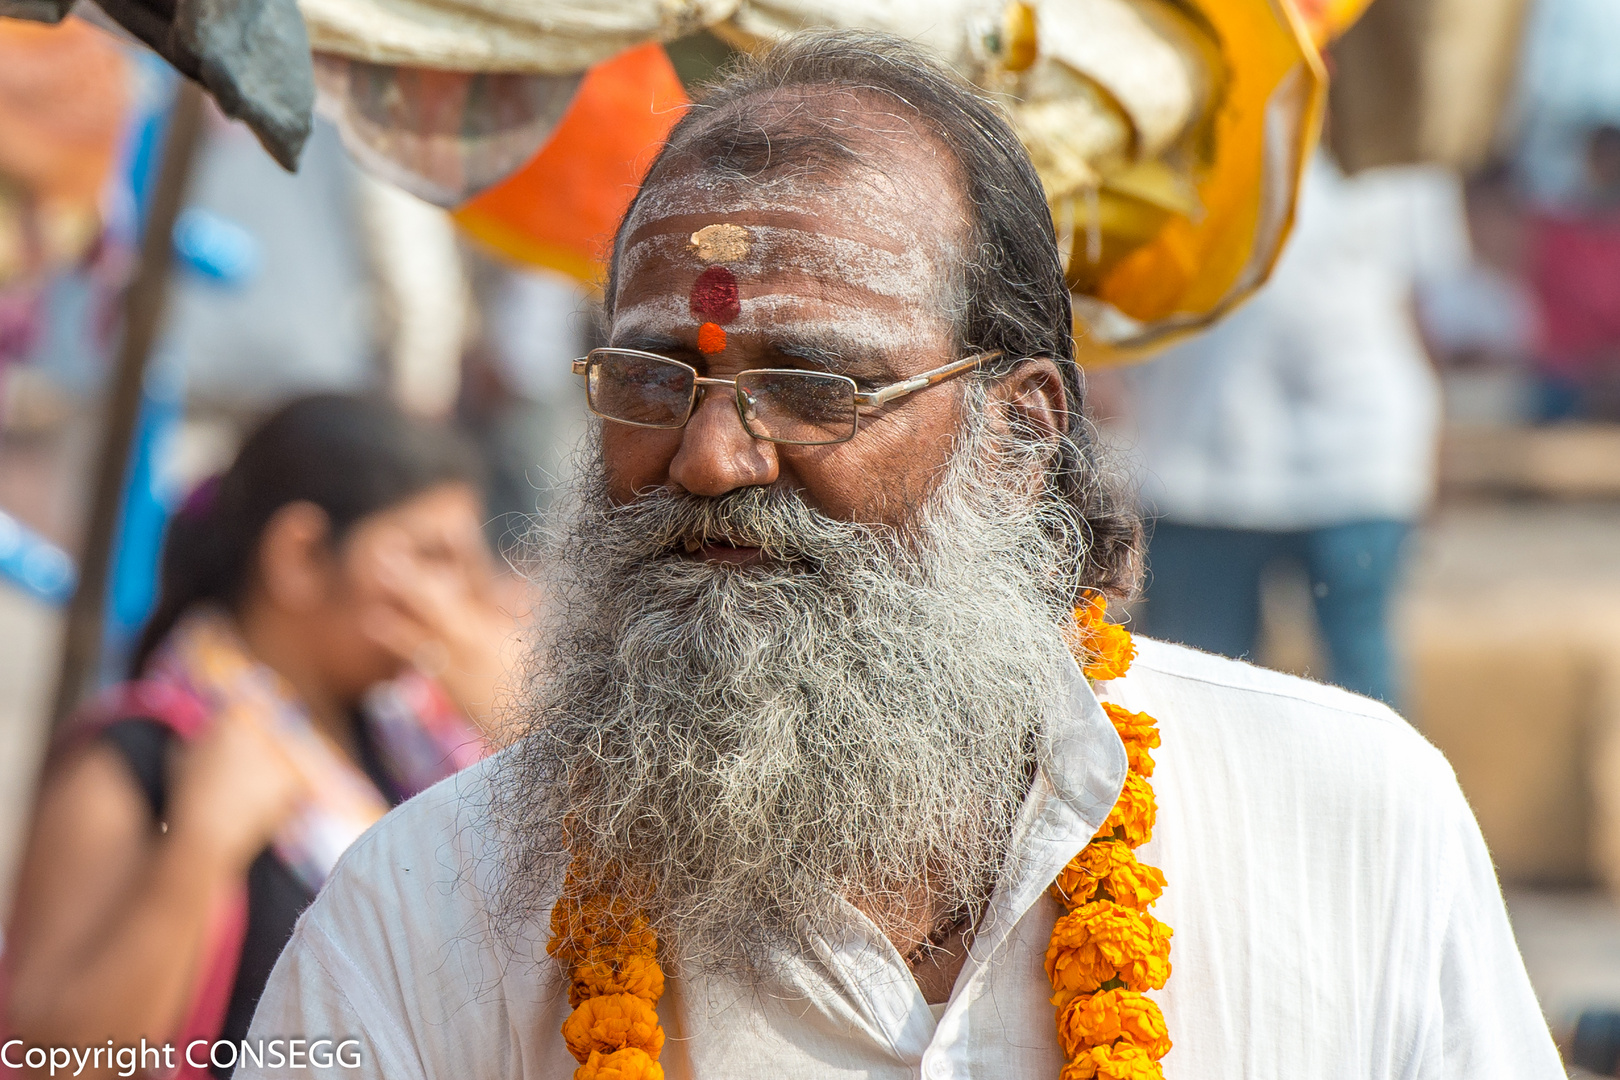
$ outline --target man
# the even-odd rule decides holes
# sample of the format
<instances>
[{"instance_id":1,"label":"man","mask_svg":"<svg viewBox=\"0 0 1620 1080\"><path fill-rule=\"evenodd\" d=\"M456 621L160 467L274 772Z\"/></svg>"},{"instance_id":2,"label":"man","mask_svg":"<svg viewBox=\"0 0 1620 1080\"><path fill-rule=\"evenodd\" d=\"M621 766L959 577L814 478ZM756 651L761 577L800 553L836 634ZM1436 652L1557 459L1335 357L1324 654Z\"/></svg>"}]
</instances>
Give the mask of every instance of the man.
<instances>
[{"instance_id":1,"label":"man","mask_svg":"<svg viewBox=\"0 0 1620 1080\"><path fill-rule=\"evenodd\" d=\"M568 1077L677 1077L1090 1077L1064 1060L1043 964L1060 910L1047 887L1099 830L1127 784L1128 754L1070 653L1076 603L1134 586L1138 530L1086 441L1066 291L1039 180L998 114L910 47L890 39L833 34L791 41L732 76L677 126L619 230L607 298L611 346L582 365L600 427L595 466L559 545L556 614L528 693L531 732L505 753L414 802L354 848L278 965L249 1039L358 1040L361 1076ZM1175 1046L1162 1063L1169 1077L1556 1077L1562 1073L1517 955L1482 840L1444 760L1386 708L1349 694L1145 640L1130 675L1100 687L1119 710L1147 710L1162 721L1156 832L1139 854L1169 878L1154 913L1174 930L1174 970L1157 999ZM249 1062L242 1075L293 1075Z\"/></svg>"}]
</instances>

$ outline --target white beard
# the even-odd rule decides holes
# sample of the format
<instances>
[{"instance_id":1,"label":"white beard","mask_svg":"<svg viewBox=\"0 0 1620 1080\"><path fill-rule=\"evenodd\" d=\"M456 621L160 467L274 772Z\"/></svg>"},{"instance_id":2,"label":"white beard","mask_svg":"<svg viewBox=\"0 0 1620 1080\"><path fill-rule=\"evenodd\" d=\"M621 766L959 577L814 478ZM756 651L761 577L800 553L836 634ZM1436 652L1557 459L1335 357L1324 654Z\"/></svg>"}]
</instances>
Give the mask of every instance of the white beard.
<instances>
[{"instance_id":1,"label":"white beard","mask_svg":"<svg viewBox=\"0 0 1620 1080\"><path fill-rule=\"evenodd\" d=\"M1003 868L1010 831L1027 791L1042 725L1070 659L1064 636L1073 571L1073 524L1045 498L1013 493L1035 465L1003 451L999 465L978 432L965 439L945 477L906 533L837 521L808 508L795 493L754 488L711 499L665 493L613 508L598 476L587 477L582 505L563 526L554 566L560 573L548 646L538 651L526 710L527 727L497 773L493 817L502 837L504 891L496 910L508 926L548 906L571 858L582 895L613 890L640 907L658 930L667 962L739 971L756 969L777 948L801 950L815 937L835 933L852 900L892 937L916 921L919 891L933 912L954 911L985 900ZM710 563L679 555L690 541L721 535L763 548L769 560L753 567Z\"/></svg>"}]
</instances>

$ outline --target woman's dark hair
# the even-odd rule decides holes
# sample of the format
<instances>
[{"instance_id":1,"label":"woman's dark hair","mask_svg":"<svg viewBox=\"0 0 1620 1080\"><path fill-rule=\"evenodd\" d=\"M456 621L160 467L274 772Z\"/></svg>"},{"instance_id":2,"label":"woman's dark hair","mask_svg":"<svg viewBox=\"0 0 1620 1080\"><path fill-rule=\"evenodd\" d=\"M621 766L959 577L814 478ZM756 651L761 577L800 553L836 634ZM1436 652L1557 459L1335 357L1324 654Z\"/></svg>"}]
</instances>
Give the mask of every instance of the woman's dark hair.
<instances>
[{"instance_id":1,"label":"woman's dark hair","mask_svg":"<svg viewBox=\"0 0 1620 1080\"><path fill-rule=\"evenodd\" d=\"M740 56L675 125L620 224L605 297L611 323L623 233L644 193L678 173L693 169L743 184L788 170L820 170L835 184L841 169L870 163L863 154L862 129L842 115L843 104L819 91L832 90L877 97L921 120L954 155L974 220L962 270L963 294L957 314L958 346L965 351L1001 352L1007 363L988 375L1002 375L1023 357L1048 356L1057 364L1070 402L1069 427L1049 476L1053 487L1083 527L1077 579L1079 586L1120 598L1134 592L1140 573L1141 525L1132 501L1102 462L1084 411L1084 377L1075 359L1071 300L1044 190L1028 154L1002 112L946 66L912 43L883 33L843 30L802 32L758 53Z\"/></svg>"},{"instance_id":2,"label":"woman's dark hair","mask_svg":"<svg viewBox=\"0 0 1620 1080\"><path fill-rule=\"evenodd\" d=\"M262 531L280 507L306 500L326 513L334 545L360 520L451 481L477 484L481 478L478 458L454 433L409 416L385 401L341 394L319 394L293 400L271 415L247 438L230 468L219 479L203 482L172 520L163 547L158 601L143 630L131 662L131 673L137 677L158 645L188 609L208 600L234 609L249 586Z\"/></svg>"}]
</instances>

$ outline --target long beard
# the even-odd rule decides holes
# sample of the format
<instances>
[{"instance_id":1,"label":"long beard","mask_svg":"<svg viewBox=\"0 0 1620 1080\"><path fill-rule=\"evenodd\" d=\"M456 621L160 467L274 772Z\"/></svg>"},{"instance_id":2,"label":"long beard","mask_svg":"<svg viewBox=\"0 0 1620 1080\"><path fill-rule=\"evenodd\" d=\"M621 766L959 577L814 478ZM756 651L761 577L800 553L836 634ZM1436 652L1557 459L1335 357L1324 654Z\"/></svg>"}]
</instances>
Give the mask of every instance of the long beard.
<instances>
[{"instance_id":1,"label":"long beard","mask_svg":"<svg viewBox=\"0 0 1620 1080\"><path fill-rule=\"evenodd\" d=\"M969 436L925 507L904 531L833 520L784 490L752 488L712 499L665 492L613 507L594 475L555 552L552 643L538 653L524 730L497 773L493 810L502 834L503 886L496 910L503 923L526 919L554 898L565 865L579 894L615 893L649 917L672 964L757 972L776 949L799 950L847 925L852 901L896 941L925 913L957 910L986 900L1007 858L1007 841L1027 790L1044 719L1068 662L1064 631L1074 555L1072 528L1002 474L1019 472L981 436ZM764 549L763 565L717 565L683 556L694 543L719 535Z\"/></svg>"}]
</instances>

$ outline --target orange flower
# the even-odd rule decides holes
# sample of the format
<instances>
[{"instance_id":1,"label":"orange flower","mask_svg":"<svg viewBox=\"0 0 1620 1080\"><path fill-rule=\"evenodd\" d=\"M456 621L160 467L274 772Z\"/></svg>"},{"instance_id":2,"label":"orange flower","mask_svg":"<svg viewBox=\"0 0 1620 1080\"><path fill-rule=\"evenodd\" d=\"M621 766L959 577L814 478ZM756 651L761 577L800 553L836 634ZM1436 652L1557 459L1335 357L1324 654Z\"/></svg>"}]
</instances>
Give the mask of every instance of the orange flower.
<instances>
[{"instance_id":1,"label":"orange flower","mask_svg":"<svg viewBox=\"0 0 1620 1080\"><path fill-rule=\"evenodd\" d=\"M1170 928L1150 915L1108 901L1093 901L1057 919L1045 960L1045 970L1054 988L1053 1003L1065 1007L1076 995L1095 993L1107 981L1118 977L1127 988L1139 991L1162 988L1170 974L1169 951Z\"/></svg>"},{"instance_id":2,"label":"orange flower","mask_svg":"<svg viewBox=\"0 0 1620 1080\"><path fill-rule=\"evenodd\" d=\"M1113 1044L1119 1040L1140 1048L1153 1060L1161 1059L1171 1048L1166 1025L1158 1006L1140 993L1127 989L1111 989L1086 997L1076 998L1061 1011L1058 1020L1059 1037L1066 1055L1071 1058L1082 1056L1086 1049Z\"/></svg>"},{"instance_id":3,"label":"orange flower","mask_svg":"<svg viewBox=\"0 0 1620 1080\"><path fill-rule=\"evenodd\" d=\"M656 935L641 913L632 911L624 901L599 896L580 900L571 897L566 892L554 905L551 915L551 937L547 947L547 952L568 965L590 959L595 950L608 947L618 956L655 956L657 943Z\"/></svg>"},{"instance_id":4,"label":"orange flower","mask_svg":"<svg viewBox=\"0 0 1620 1080\"><path fill-rule=\"evenodd\" d=\"M628 1047L639 1049L655 1058L663 1046L664 1035L652 1004L635 995L620 993L583 1000L563 1024L562 1033L569 1050L583 1064L594 1052L612 1052Z\"/></svg>"},{"instance_id":5,"label":"orange flower","mask_svg":"<svg viewBox=\"0 0 1620 1080\"><path fill-rule=\"evenodd\" d=\"M655 958L647 955L618 955L612 948L599 948L591 951L587 959L575 963L571 968L570 1005L576 1006L588 998L620 993L631 994L656 1004L664 991L664 975Z\"/></svg>"},{"instance_id":6,"label":"orange flower","mask_svg":"<svg viewBox=\"0 0 1620 1080\"><path fill-rule=\"evenodd\" d=\"M606 1055L594 1050L585 1062L574 1072L574 1080L663 1080L664 1072L660 1064L642 1050L633 1047L616 1051Z\"/></svg>"},{"instance_id":7,"label":"orange flower","mask_svg":"<svg viewBox=\"0 0 1620 1080\"><path fill-rule=\"evenodd\" d=\"M1083 635L1088 634L1094 629L1105 622L1106 608L1106 600L1098 596L1094 596L1075 607L1074 618Z\"/></svg>"},{"instance_id":8,"label":"orange flower","mask_svg":"<svg viewBox=\"0 0 1620 1080\"><path fill-rule=\"evenodd\" d=\"M1127 773L1120 796L1109 816L1095 836L1099 839L1119 838L1133 848L1146 843L1151 837L1156 817L1156 801L1152 786L1135 772Z\"/></svg>"},{"instance_id":9,"label":"orange flower","mask_svg":"<svg viewBox=\"0 0 1620 1080\"><path fill-rule=\"evenodd\" d=\"M1136 656L1136 650L1130 633L1121 626L1103 623L1093 629L1086 640L1086 647L1091 659L1082 667L1086 677L1101 681L1107 681L1125 676Z\"/></svg>"},{"instance_id":10,"label":"orange flower","mask_svg":"<svg viewBox=\"0 0 1620 1080\"><path fill-rule=\"evenodd\" d=\"M1052 895L1067 908L1079 907L1094 899L1109 899L1137 910L1144 910L1158 899L1166 885L1165 877L1157 868L1140 862L1129 846L1118 840L1094 840L1061 871L1051 886Z\"/></svg>"},{"instance_id":11,"label":"orange flower","mask_svg":"<svg viewBox=\"0 0 1620 1080\"><path fill-rule=\"evenodd\" d=\"M1078 605L1074 612L1081 645L1087 655L1083 662L1084 673L1089 678L1105 681L1125 676L1135 656L1135 649L1130 633L1122 627L1105 622L1106 602L1100 598L1095 598Z\"/></svg>"},{"instance_id":12,"label":"orange flower","mask_svg":"<svg viewBox=\"0 0 1620 1080\"><path fill-rule=\"evenodd\" d=\"M1159 1064L1138 1047L1123 1044L1116 1046L1100 1046L1085 1051L1064 1067L1058 1080L1163 1080L1163 1073Z\"/></svg>"},{"instance_id":13,"label":"orange flower","mask_svg":"<svg viewBox=\"0 0 1620 1080\"><path fill-rule=\"evenodd\" d=\"M1143 777L1152 777L1155 765L1149 751L1162 745L1155 718L1143 712L1133 713L1113 703L1105 702L1101 705L1124 742L1129 756L1129 768Z\"/></svg>"}]
</instances>

